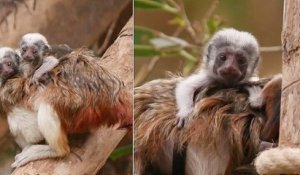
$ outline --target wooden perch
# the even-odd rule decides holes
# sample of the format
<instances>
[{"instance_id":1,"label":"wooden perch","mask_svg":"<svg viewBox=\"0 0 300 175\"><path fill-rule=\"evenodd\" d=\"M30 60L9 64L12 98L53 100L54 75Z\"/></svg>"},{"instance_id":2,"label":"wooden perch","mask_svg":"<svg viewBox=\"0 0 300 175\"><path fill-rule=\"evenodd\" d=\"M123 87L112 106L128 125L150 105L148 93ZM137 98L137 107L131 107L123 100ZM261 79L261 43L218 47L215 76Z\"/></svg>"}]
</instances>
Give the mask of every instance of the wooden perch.
<instances>
[{"instance_id":1,"label":"wooden perch","mask_svg":"<svg viewBox=\"0 0 300 175\"><path fill-rule=\"evenodd\" d=\"M285 146L300 147L300 127L299 118L300 110L299 106L300 100L299 96L300 84L299 82L300 78L300 62L299 58L300 50L300 40L299 42L300 34L300 27L299 23L300 9L300 1L285 1L283 23L282 39L283 51L283 67L282 74L283 72L282 93L281 107L280 130L279 147Z\"/></svg>"},{"instance_id":2,"label":"wooden perch","mask_svg":"<svg viewBox=\"0 0 300 175\"><path fill-rule=\"evenodd\" d=\"M294 0L285 0L284 3L283 24L282 37L283 54L282 81L281 111L280 122L279 147L263 151L256 159L255 166L259 174L300 174L300 124L299 115L300 111L299 107L300 99L300 62L299 58L300 52L300 23L299 19L300 13L300 1Z\"/></svg>"},{"instance_id":3,"label":"wooden perch","mask_svg":"<svg viewBox=\"0 0 300 175\"><path fill-rule=\"evenodd\" d=\"M89 46L102 34L107 30L108 26L118 18L122 11L132 1L128 0L91 0L87 1L65 0L20 0L16 7L8 16L5 23L4 21L0 27L0 46L8 46L13 47L17 46L21 36L26 33L31 32L39 32L45 35L51 44L58 44L62 43L67 44L72 48L76 48L84 46ZM36 3L35 9L32 8L35 1ZM4 16L0 11L0 19ZM4 11L4 7L2 7L2 11ZM16 17L14 14L16 11Z\"/></svg>"},{"instance_id":4,"label":"wooden perch","mask_svg":"<svg viewBox=\"0 0 300 175\"><path fill-rule=\"evenodd\" d=\"M111 153L128 131L115 128L99 128L95 133L91 134L82 147L71 148L71 154L65 158L59 159L49 159L32 162L23 167L16 169L13 173L14 175L25 174L44 174L67 175L80 175L85 174L92 175L97 173L98 171L104 164ZM131 18L123 29L119 36L112 46L108 49L100 61L102 65L119 76L126 84L129 89L132 89L133 79L133 43L132 39L133 35L133 19Z\"/></svg>"}]
</instances>

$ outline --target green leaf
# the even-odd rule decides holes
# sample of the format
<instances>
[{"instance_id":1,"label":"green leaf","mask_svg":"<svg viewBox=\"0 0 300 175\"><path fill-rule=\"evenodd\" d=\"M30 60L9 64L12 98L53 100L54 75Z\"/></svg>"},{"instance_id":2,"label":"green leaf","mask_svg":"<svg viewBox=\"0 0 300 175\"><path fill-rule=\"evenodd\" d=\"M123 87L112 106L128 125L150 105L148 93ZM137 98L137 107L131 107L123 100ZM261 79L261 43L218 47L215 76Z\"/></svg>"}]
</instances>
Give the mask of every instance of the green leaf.
<instances>
[{"instance_id":1,"label":"green leaf","mask_svg":"<svg viewBox=\"0 0 300 175\"><path fill-rule=\"evenodd\" d=\"M169 24L173 25L177 25L182 27L186 25L186 24L182 17L178 16L176 16L176 17L169 21Z\"/></svg>"},{"instance_id":2,"label":"green leaf","mask_svg":"<svg viewBox=\"0 0 300 175\"><path fill-rule=\"evenodd\" d=\"M217 17L213 17L209 19L208 19L206 23L206 28L208 32L209 37L215 33L217 31L223 26L223 23L221 19Z\"/></svg>"},{"instance_id":3,"label":"green leaf","mask_svg":"<svg viewBox=\"0 0 300 175\"><path fill-rule=\"evenodd\" d=\"M159 9L164 11L167 12L175 14L179 12L178 11L177 9L172 7L166 3L162 1L145 0L135 0L134 2L134 6L135 10L137 8L152 10L155 9Z\"/></svg>"},{"instance_id":4,"label":"green leaf","mask_svg":"<svg viewBox=\"0 0 300 175\"><path fill-rule=\"evenodd\" d=\"M196 57L193 56L193 55L186 51L182 49L179 53L179 55L180 55L186 59L190 61L195 63L196 62L198 61Z\"/></svg>"},{"instance_id":5,"label":"green leaf","mask_svg":"<svg viewBox=\"0 0 300 175\"><path fill-rule=\"evenodd\" d=\"M111 159L114 160L115 160L121 157L129 155L132 155L132 144L128 144L130 145L126 145L118 148L114 150L110 156Z\"/></svg>"},{"instance_id":6,"label":"green leaf","mask_svg":"<svg viewBox=\"0 0 300 175\"><path fill-rule=\"evenodd\" d=\"M148 57L159 56L160 54L160 52L156 50L153 46L149 45L135 45L134 48L134 56L138 58L141 57Z\"/></svg>"},{"instance_id":7,"label":"green leaf","mask_svg":"<svg viewBox=\"0 0 300 175\"><path fill-rule=\"evenodd\" d=\"M137 44L149 44L150 39L154 38L157 34L156 34L157 32L149 28L141 26L135 26L134 29L134 42L135 46Z\"/></svg>"},{"instance_id":8,"label":"green leaf","mask_svg":"<svg viewBox=\"0 0 300 175\"><path fill-rule=\"evenodd\" d=\"M151 39L150 42L157 50L169 49L174 48L183 48L188 46L190 44L181 38L173 37L165 35L161 35L161 37Z\"/></svg>"},{"instance_id":9,"label":"green leaf","mask_svg":"<svg viewBox=\"0 0 300 175\"><path fill-rule=\"evenodd\" d=\"M159 9L162 5L162 3L154 1L148 0L135 0L134 2L134 6L135 8L150 9Z\"/></svg>"}]
</instances>

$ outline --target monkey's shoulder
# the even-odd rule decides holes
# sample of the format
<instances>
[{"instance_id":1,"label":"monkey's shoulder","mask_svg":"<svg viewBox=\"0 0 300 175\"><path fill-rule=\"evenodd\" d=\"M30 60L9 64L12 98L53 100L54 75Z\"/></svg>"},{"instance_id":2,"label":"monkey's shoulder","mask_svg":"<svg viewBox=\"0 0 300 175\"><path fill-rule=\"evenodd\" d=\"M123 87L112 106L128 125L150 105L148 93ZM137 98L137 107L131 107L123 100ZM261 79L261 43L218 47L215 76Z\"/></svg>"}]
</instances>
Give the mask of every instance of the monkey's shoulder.
<instances>
[{"instance_id":1,"label":"monkey's shoulder","mask_svg":"<svg viewBox=\"0 0 300 175\"><path fill-rule=\"evenodd\" d=\"M2 103L8 106L11 105L15 104L21 101L24 97L29 92L27 88L28 88L28 84L27 86L28 81L24 78L11 78L13 79L8 79L5 83L0 89L0 93L1 103Z\"/></svg>"}]
</instances>

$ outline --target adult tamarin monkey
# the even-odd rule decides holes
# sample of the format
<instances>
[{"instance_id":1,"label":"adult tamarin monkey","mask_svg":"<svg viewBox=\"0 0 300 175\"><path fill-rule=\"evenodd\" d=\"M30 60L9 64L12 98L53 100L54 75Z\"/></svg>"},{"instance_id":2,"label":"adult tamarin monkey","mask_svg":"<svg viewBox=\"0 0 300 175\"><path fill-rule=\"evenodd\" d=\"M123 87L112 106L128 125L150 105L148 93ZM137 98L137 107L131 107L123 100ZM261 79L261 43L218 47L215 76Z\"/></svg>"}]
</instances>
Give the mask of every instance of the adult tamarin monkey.
<instances>
[{"instance_id":1,"label":"adult tamarin monkey","mask_svg":"<svg viewBox=\"0 0 300 175\"><path fill-rule=\"evenodd\" d=\"M277 99L275 95L281 88L270 88L277 87L276 82L272 80L266 84L267 80L260 80L257 82L250 82L235 88L225 88L213 85L196 92L195 97L195 108L192 116L194 121L179 131L174 124L176 120L176 105L175 92L176 84L182 80L182 78L171 78L151 81L135 89L134 116L135 114L135 172L142 175L154 173L155 174L172 174L172 161L174 148L181 151L186 145L186 150L185 175L206 174L232 174L236 168L242 165L251 163L259 151L261 138L274 137L268 134L268 129L277 128L272 123L272 116L273 116ZM262 90L269 89L269 95L266 101L266 108L258 109L253 109L249 102L249 94L245 88L250 85L265 87Z\"/></svg>"},{"instance_id":2,"label":"adult tamarin monkey","mask_svg":"<svg viewBox=\"0 0 300 175\"><path fill-rule=\"evenodd\" d=\"M193 96L197 89L212 85L216 85L226 87L236 87L241 84L250 80L251 78L256 77L257 69L260 58L258 43L254 36L247 32L244 32L233 29L224 29L219 31L211 38L206 47L203 54L203 61L200 70L194 74L178 82L176 89L176 100L178 111L176 115L178 119L177 123L179 128L183 127L192 112L194 108ZM250 94L255 96L260 89L250 87L249 90L254 92ZM253 98L251 95L249 98Z\"/></svg>"},{"instance_id":3,"label":"adult tamarin monkey","mask_svg":"<svg viewBox=\"0 0 300 175\"><path fill-rule=\"evenodd\" d=\"M61 61L59 65L49 72L50 80L48 84L41 89L31 83L30 79L18 76L7 79L0 90L0 102L1 112L7 115L10 130L16 141L23 149L21 153L16 156L12 167L18 167L35 160L47 158L61 157L67 155L70 151L68 143L67 134L73 134L86 132L101 125L111 125L120 124L120 127L130 127L132 123L132 107L131 94L125 87L122 81L110 73L97 62L90 52L83 50L76 50L67 56L67 58ZM47 144L38 144L41 140L46 140ZM0 52L5 52L1 55L8 55L7 51L1 49Z\"/></svg>"}]
</instances>

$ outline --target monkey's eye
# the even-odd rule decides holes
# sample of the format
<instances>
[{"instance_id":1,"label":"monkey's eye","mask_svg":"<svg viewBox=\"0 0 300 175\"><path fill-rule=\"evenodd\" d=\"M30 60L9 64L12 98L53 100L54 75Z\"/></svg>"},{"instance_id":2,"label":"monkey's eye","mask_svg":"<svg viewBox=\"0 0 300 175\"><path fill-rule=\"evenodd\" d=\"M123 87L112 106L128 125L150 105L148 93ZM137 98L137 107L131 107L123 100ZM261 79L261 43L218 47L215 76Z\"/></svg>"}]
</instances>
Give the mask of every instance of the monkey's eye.
<instances>
[{"instance_id":1,"label":"monkey's eye","mask_svg":"<svg viewBox=\"0 0 300 175\"><path fill-rule=\"evenodd\" d=\"M10 66L11 68L12 64L11 62L7 62L6 64L9 68Z\"/></svg>"},{"instance_id":2,"label":"monkey's eye","mask_svg":"<svg viewBox=\"0 0 300 175\"><path fill-rule=\"evenodd\" d=\"M240 64L245 64L246 63L246 59L244 57L240 57L237 59L239 65Z\"/></svg>"},{"instance_id":3,"label":"monkey's eye","mask_svg":"<svg viewBox=\"0 0 300 175\"><path fill-rule=\"evenodd\" d=\"M219 57L219 60L224 61L226 61L227 58L225 54L221 54Z\"/></svg>"},{"instance_id":4,"label":"monkey's eye","mask_svg":"<svg viewBox=\"0 0 300 175\"><path fill-rule=\"evenodd\" d=\"M33 50L32 53L35 54L37 53L37 50Z\"/></svg>"},{"instance_id":5,"label":"monkey's eye","mask_svg":"<svg viewBox=\"0 0 300 175\"><path fill-rule=\"evenodd\" d=\"M22 48L22 52L26 52L26 48Z\"/></svg>"}]
</instances>

